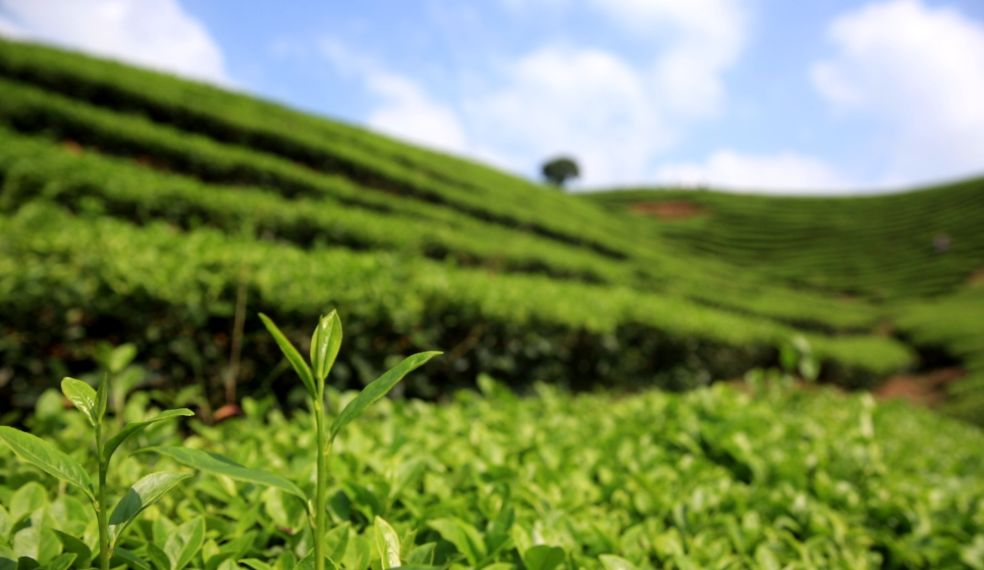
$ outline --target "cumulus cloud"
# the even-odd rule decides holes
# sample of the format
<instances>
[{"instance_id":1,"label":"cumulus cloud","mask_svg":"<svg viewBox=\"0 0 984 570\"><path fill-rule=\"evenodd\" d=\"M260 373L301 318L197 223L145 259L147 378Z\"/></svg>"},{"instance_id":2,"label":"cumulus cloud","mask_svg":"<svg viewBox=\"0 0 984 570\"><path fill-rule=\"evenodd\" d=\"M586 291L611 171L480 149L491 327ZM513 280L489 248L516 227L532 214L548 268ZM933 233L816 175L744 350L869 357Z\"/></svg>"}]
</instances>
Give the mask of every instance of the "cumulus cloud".
<instances>
[{"instance_id":1,"label":"cumulus cloud","mask_svg":"<svg viewBox=\"0 0 984 570\"><path fill-rule=\"evenodd\" d=\"M818 193L828 194L834 191L848 191L851 185L830 165L820 159L788 151L772 154L744 154L729 150L721 150L714 153L704 162L667 164L657 170L657 179L663 183L691 187L719 187L736 191L798 193Z\"/></svg>"},{"instance_id":2,"label":"cumulus cloud","mask_svg":"<svg viewBox=\"0 0 984 570\"><path fill-rule=\"evenodd\" d=\"M744 2L731 0L590 0L593 7L627 31L650 40L655 37L666 36L670 38L665 47L655 54L651 69L652 77L660 95L660 102L675 112L698 116L712 115L718 111L724 99L723 74L737 59L746 41L748 18Z\"/></svg>"},{"instance_id":3,"label":"cumulus cloud","mask_svg":"<svg viewBox=\"0 0 984 570\"><path fill-rule=\"evenodd\" d=\"M393 72L374 59L349 47L333 38L322 38L318 45L319 52L337 70L345 75L354 77L362 82L366 90L374 98L374 105L366 120L369 126L379 131L437 149L462 153L468 150L465 132L458 114L453 107L436 99L419 83L406 76Z\"/></svg>"},{"instance_id":4,"label":"cumulus cloud","mask_svg":"<svg viewBox=\"0 0 984 570\"><path fill-rule=\"evenodd\" d=\"M456 113L448 106L431 99L419 85L403 76L384 72L371 73L367 80L368 90L380 99L380 105L370 113L367 122L373 128L422 144L440 149L460 152L466 149L465 136Z\"/></svg>"},{"instance_id":5,"label":"cumulus cloud","mask_svg":"<svg viewBox=\"0 0 984 570\"><path fill-rule=\"evenodd\" d=\"M85 2L73 0L0 0L0 33L12 37L45 41L194 78L227 85L232 83L225 66L221 50L202 24L183 10L176 0L157 0L150 2L135 0L92 0Z\"/></svg>"},{"instance_id":6,"label":"cumulus cloud","mask_svg":"<svg viewBox=\"0 0 984 570\"><path fill-rule=\"evenodd\" d=\"M535 161L560 152L566 152L578 158L588 181L643 180L653 154L670 143L670 133L652 103L652 93L643 76L635 69L614 55L603 50L547 47L526 55L507 67L499 84L488 93L473 97L466 107L469 126L478 140L516 167L529 171L535 167Z\"/></svg>"},{"instance_id":7,"label":"cumulus cloud","mask_svg":"<svg viewBox=\"0 0 984 570\"><path fill-rule=\"evenodd\" d=\"M848 115L874 118L880 129L880 146L885 149L886 172L885 182L898 183L975 173L984 170L984 61L984 23L975 21L952 9L929 7L919 0L894 0L870 4L842 15L829 26L828 36L835 49L835 55L815 64L811 70L812 79L819 92L840 112Z\"/></svg>"}]
</instances>

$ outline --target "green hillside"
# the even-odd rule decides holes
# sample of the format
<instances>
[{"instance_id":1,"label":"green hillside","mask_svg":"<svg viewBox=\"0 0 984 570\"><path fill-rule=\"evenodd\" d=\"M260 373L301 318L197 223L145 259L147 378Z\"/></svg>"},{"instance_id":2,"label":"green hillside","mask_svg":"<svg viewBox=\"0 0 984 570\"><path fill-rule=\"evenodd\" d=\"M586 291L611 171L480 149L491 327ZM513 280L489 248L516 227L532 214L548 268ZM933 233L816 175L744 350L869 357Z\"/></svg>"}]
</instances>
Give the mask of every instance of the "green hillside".
<instances>
[{"instance_id":1,"label":"green hillside","mask_svg":"<svg viewBox=\"0 0 984 570\"><path fill-rule=\"evenodd\" d=\"M468 161L408 145L352 126L307 115L271 103L161 74L39 46L0 42L0 207L5 237L0 248L0 306L5 314L2 353L7 377L6 398L31 394L60 373L87 366L99 341L135 341L163 382L192 378L217 399L217 379L228 376L237 309L248 316L243 327L242 362L231 371L245 393L271 380L257 373L277 360L253 316L259 310L273 314L296 336L310 315L337 305L359 333L341 369L354 386L377 372L369 363L396 345L407 352L437 345L449 351L443 367L410 387L413 392L433 395L471 382L483 370L517 386L538 378L575 387L598 385L686 387L743 374L749 367L777 365L779 347L803 335L822 361L821 378L847 386L873 386L891 374L920 368L920 343L884 328L898 314L876 287L880 266L836 275L873 294L846 296L814 278L837 251L818 242L816 254L770 269L750 265L748 255L689 246L683 226L709 235L709 244L730 243L726 229L717 238L700 229L699 217L671 229ZM974 228L953 229L953 252L945 256L911 255L915 265L891 272L889 283L909 283L917 293L949 285L981 250L973 248ZM948 219L951 201L968 203L951 215L975 216L972 187L931 192L924 203L940 206L938 218ZM946 266L946 278L917 284L905 272L923 275L919 265ZM892 261L911 257L900 249Z\"/></svg>"},{"instance_id":2,"label":"green hillside","mask_svg":"<svg viewBox=\"0 0 984 570\"><path fill-rule=\"evenodd\" d=\"M984 287L980 276L984 266L984 178L931 188L886 195L840 198L784 197L732 194L703 190L626 190L589 193L586 199L649 224L649 235L682 255L728 259L746 271L765 276L798 290L865 301L882 312L884 329L908 343L956 360L966 368L969 376L951 388L954 412L981 422L984 380Z\"/></svg>"}]
</instances>

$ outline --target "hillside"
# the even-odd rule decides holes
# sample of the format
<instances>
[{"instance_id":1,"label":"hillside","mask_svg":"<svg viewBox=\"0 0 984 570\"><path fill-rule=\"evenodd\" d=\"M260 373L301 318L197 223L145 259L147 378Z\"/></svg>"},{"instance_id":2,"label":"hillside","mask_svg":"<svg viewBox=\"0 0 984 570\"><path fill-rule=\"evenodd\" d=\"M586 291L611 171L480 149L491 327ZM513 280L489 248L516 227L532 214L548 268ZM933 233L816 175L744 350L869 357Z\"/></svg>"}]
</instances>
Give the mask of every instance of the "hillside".
<instances>
[{"instance_id":1,"label":"hillside","mask_svg":"<svg viewBox=\"0 0 984 570\"><path fill-rule=\"evenodd\" d=\"M282 381L261 373L278 362L275 349L260 331L256 311L270 312L298 340L312 315L337 306L351 325L337 379L355 385L371 378L386 355L442 346L448 354L441 365L407 386L413 394L434 396L471 383L480 371L518 387L538 378L567 386L691 387L778 363L778 348L803 335L821 361L821 379L848 387L872 386L893 374L929 365L919 354L938 342L908 299L953 292L980 258L979 197L972 184L930 192L919 204L898 203L902 224L917 225L919 208L964 224L950 231L953 246L946 256L921 255L919 247L937 229L922 226L903 251L889 233L870 242L891 254L891 272L875 264L825 282L819 278L839 256L836 247L817 240L814 255L792 258L773 271L751 262L772 254L765 231L764 248L739 254L740 224L700 229L701 216L671 226L572 196L472 162L411 146L372 132L210 86L45 47L0 41L0 225L0 310L3 314L1 399L23 405L62 373L89 369L100 342L134 342L157 384L195 383L218 403L231 378L244 394ZM891 217L895 202L871 210ZM893 329L903 310L916 315ZM977 352L973 349L948 352L955 359ZM686 236L708 235L707 248ZM812 244L807 228L797 238Z\"/></svg>"},{"instance_id":2,"label":"hillside","mask_svg":"<svg viewBox=\"0 0 984 570\"><path fill-rule=\"evenodd\" d=\"M984 286L984 178L888 195L836 198L788 197L736 194L703 190L634 189L594 192L585 199L649 224L649 234L683 255L729 259L745 270L803 290L866 301L879 309L885 320L882 326L898 338L923 349L925 366L959 362L966 368L967 376L951 388L951 409L964 417L980 421L984 389Z\"/></svg>"}]
</instances>

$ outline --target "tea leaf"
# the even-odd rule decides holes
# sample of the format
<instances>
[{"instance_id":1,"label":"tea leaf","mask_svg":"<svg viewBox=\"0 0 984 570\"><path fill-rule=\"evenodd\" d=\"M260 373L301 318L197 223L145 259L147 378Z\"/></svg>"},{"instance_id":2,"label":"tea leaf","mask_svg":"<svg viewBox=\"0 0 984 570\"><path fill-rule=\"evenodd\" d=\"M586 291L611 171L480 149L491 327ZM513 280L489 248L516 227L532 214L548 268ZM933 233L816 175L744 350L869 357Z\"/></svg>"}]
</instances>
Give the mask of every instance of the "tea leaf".
<instances>
[{"instance_id":1,"label":"tea leaf","mask_svg":"<svg viewBox=\"0 0 984 570\"><path fill-rule=\"evenodd\" d=\"M136 356L137 352L136 346L131 343L126 343L110 350L106 357L104 364L112 374L117 374L130 364Z\"/></svg>"},{"instance_id":2,"label":"tea leaf","mask_svg":"<svg viewBox=\"0 0 984 570\"><path fill-rule=\"evenodd\" d=\"M401 380L409 373L424 364L432 358L443 353L438 351L429 351L415 354L406 358L400 363L366 386L359 395L346 406L333 423L330 434L330 439L334 439L342 428L364 412L370 405L384 396Z\"/></svg>"},{"instance_id":3,"label":"tea leaf","mask_svg":"<svg viewBox=\"0 0 984 570\"><path fill-rule=\"evenodd\" d=\"M78 409L86 416L92 426L95 427L101 418L98 412L98 398L96 390L91 387L88 383L71 377L64 377L61 383L61 389L63 393L73 404Z\"/></svg>"},{"instance_id":4,"label":"tea leaf","mask_svg":"<svg viewBox=\"0 0 984 570\"><path fill-rule=\"evenodd\" d=\"M194 412L186 408L179 408L165 411L150 419L126 424L121 430L104 445L103 456L107 461L124 441L134 434L155 423L183 416L187 417L194 416Z\"/></svg>"},{"instance_id":5,"label":"tea leaf","mask_svg":"<svg viewBox=\"0 0 984 570\"><path fill-rule=\"evenodd\" d=\"M434 529L446 540L454 544L458 551L465 556L471 566L476 566L485 556L483 541L481 535L475 527L457 518L449 517L429 521L427 525Z\"/></svg>"},{"instance_id":6,"label":"tea leaf","mask_svg":"<svg viewBox=\"0 0 984 570\"><path fill-rule=\"evenodd\" d=\"M72 567L76 560L77 555L73 553L63 553L46 562L42 568L45 570L67 570Z\"/></svg>"},{"instance_id":7,"label":"tea leaf","mask_svg":"<svg viewBox=\"0 0 984 570\"><path fill-rule=\"evenodd\" d=\"M124 527L128 524L141 512L158 501L180 482L191 477L191 474L165 471L161 471L146 475L132 485L125 495L118 502L109 519L109 524Z\"/></svg>"},{"instance_id":8,"label":"tea leaf","mask_svg":"<svg viewBox=\"0 0 984 570\"><path fill-rule=\"evenodd\" d=\"M523 560L528 570L552 570L563 563L566 555L563 549L555 546L541 545L530 547L523 555Z\"/></svg>"},{"instance_id":9,"label":"tea leaf","mask_svg":"<svg viewBox=\"0 0 984 570\"><path fill-rule=\"evenodd\" d=\"M396 568L401 566L400 553L400 542L399 537L396 532L389 523L380 517L376 516L374 520L374 526L373 533L376 550L381 562L381 568L385 569L392 568Z\"/></svg>"},{"instance_id":10,"label":"tea leaf","mask_svg":"<svg viewBox=\"0 0 984 570\"><path fill-rule=\"evenodd\" d=\"M134 568L138 570L151 570L154 568L149 564L143 558L128 550L123 548L116 548L113 553L112 562L114 566L124 566L128 568Z\"/></svg>"},{"instance_id":11,"label":"tea leaf","mask_svg":"<svg viewBox=\"0 0 984 570\"><path fill-rule=\"evenodd\" d=\"M278 488L299 498L306 502L307 498L303 491L291 481L278 475L259 470L247 468L223 456L195 449L183 447L156 447L145 450L160 454L193 468L219 475L224 475L240 481Z\"/></svg>"},{"instance_id":12,"label":"tea leaf","mask_svg":"<svg viewBox=\"0 0 984 570\"><path fill-rule=\"evenodd\" d=\"M310 360L319 389L323 389L324 382L332 367L337 357L343 337L341 323L336 310L332 310L328 315L321 318L312 337L310 352Z\"/></svg>"},{"instance_id":13,"label":"tea leaf","mask_svg":"<svg viewBox=\"0 0 984 570\"><path fill-rule=\"evenodd\" d=\"M276 342L284 355L292 366L312 397L316 397L318 393L315 384L310 368L304 361L301 355L280 330L275 323L264 314L260 312L259 316L264 325Z\"/></svg>"},{"instance_id":14,"label":"tea leaf","mask_svg":"<svg viewBox=\"0 0 984 570\"><path fill-rule=\"evenodd\" d=\"M204 518L198 517L179 526L173 534L169 536L165 544L164 550L170 563L170 570L180 570L189 564L202 547L205 536L205 525Z\"/></svg>"},{"instance_id":15,"label":"tea leaf","mask_svg":"<svg viewBox=\"0 0 984 570\"><path fill-rule=\"evenodd\" d=\"M94 500L93 485L89 475L81 465L75 460L49 443L33 435L8 426L0 426L0 439L5 443L20 457L25 461L54 477L80 488L90 499Z\"/></svg>"},{"instance_id":16,"label":"tea leaf","mask_svg":"<svg viewBox=\"0 0 984 570\"><path fill-rule=\"evenodd\" d=\"M95 414L100 420L105 417L105 413L108 405L109 394L111 390L109 373L103 375L102 379L98 387Z\"/></svg>"},{"instance_id":17,"label":"tea leaf","mask_svg":"<svg viewBox=\"0 0 984 570\"><path fill-rule=\"evenodd\" d=\"M84 568L88 566L92 558L92 553L88 546L83 541L76 537L59 530L55 529L54 532L61 542L64 552L76 555L75 561L77 566Z\"/></svg>"}]
</instances>

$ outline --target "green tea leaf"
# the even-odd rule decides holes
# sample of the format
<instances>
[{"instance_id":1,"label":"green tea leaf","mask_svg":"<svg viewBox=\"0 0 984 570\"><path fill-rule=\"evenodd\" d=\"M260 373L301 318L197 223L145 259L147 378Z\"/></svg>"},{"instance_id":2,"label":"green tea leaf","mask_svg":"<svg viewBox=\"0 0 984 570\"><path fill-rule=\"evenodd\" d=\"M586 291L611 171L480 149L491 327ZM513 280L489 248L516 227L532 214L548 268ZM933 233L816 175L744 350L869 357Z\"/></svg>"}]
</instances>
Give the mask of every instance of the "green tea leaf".
<instances>
[{"instance_id":1,"label":"green tea leaf","mask_svg":"<svg viewBox=\"0 0 984 570\"><path fill-rule=\"evenodd\" d=\"M77 556L73 553L63 553L50 560L42 566L42 570L67 570L72 567L76 560Z\"/></svg>"},{"instance_id":2,"label":"green tea leaf","mask_svg":"<svg viewBox=\"0 0 984 570\"><path fill-rule=\"evenodd\" d=\"M180 482L191 477L191 474L165 471L161 471L146 475L132 485L125 495L118 502L111 515L109 521L110 525L124 526L128 524L141 512L158 501Z\"/></svg>"},{"instance_id":3,"label":"green tea leaf","mask_svg":"<svg viewBox=\"0 0 984 570\"><path fill-rule=\"evenodd\" d=\"M541 545L530 547L523 555L523 560L525 565L528 570L552 570L563 563L565 559L565 551L561 548L555 546Z\"/></svg>"},{"instance_id":4,"label":"green tea leaf","mask_svg":"<svg viewBox=\"0 0 984 570\"><path fill-rule=\"evenodd\" d=\"M141 557L126 549L117 547L113 552L112 561L113 567L122 566L139 570L151 570L154 568ZM147 546L153 546L152 544Z\"/></svg>"},{"instance_id":5,"label":"green tea leaf","mask_svg":"<svg viewBox=\"0 0 984 570\"><path fill-rule=\"evenodd\" d=\"M170 563L170 570L180 570L189 564L202 547L205 537L205 522L203 517L198 517L179 526L173 534L169 536L165 544L164 550Z\"/></svg>"},{"instance_id":6,"label":"green tea leaf","mask_svg":"<svg viewBox=\"0 0 984 570\"><path fill-rule=\"evenodd\" d=\"M63 393L73 404L78 409L86 416L92 426L95 427L101 419L101 417L98 412L98 398L96 390L91 387L88 383L71 377L64 377L61 383L61 389Z\"/></svg>"},{"instance_id":7,"label":"green tea leaf","mask_svg":"<svg viewBox=\"0 0 984 570\"><path fill-rule=\"evenodd\" d=\"M130 364L136 356L137 352L136 346L131 343L127 343L111 349L106 357L104 364L112 374L117 374Z\"/></svg>"},{"instance_id":8,"label":"green tea leaf","mask_svg":"<svg viewBox=\"0 0 984 570\"><path fill-rule=\"evenodd\" d=\"M385 569L398 567L401 565L400 552L400 543L399 536L389 523L380 517L376 516L374 520L373 536L376 550L381 562L381 568Z\"/></svg>"},{"instance_id":9,"label":"green tea leaf","mask_svg":"<svg viewBox=\"0 0 984 570\"><path fill-rule=\"evenodd\" d=\"M348 523L334 526L325 536L325 544L329 546L330 553L328 556L331 561L337 565L341 563L347 549L349 537L349 528Z\"/></svg>"},{"instance_id":10,"label":"green tea leaf","mask_svg":"<svg viewBox=\"0 0 984 570\"><path fill-rule=\"evenodd\" d=\"M88 474L82 466L75 460L49 443L33 435L8 426L0 426L0 440L5 443L22 459L52 476L62 480L79 488L90 498L94 500L93 484Z\"/></svg>"},{"instance_id":11,"label":"green tea leaf","mask_svg":"<svg viewBox=\"0 0 984 570\"><path fill-rule=\"evenodd\" d=\"M306 502L307 498L303 491L295 484L289 480L278 475L245 467L223 456L196 449L181 447L158 447L145 450L157 453L194 468L214 474L223 475L240 481L278 488L299 498Z\"/></svg>"},{"instance_id":12,"label":"green tea leaf","mask_svg":"<svg viewBox=\"0 0 984 570\"><path fill-rule=\"evenodd\" d=\"M259 316L264 325L275 341L307 389L312 398L317 397L317 391L311 370L300 354L280 330L274 322L263 313L259 313Z\"/></svg>"},{"instance_id":13,"label":"green tea leaf","mask_svg":"<svg viewBox=\"0 0 984 570\"><path fill-rule=\"evenodd\" d=\"M442 354L439 350L414 354L406 358L400 363L366 386L359 395L346 406L332 424L330 438L334 439L340 430L361 414L372 404L384 396L401 380L412 371L421 366L435 356Z\"/></svg>"},{"instance_id":14,"label":"green tea leaf","mask_svg":"<svg viewBox=\"0 0 984 570\"><path fill-rule=\"evenodd\" d=\"M63 551L67 553L71 553L75 555L76 566L84 568L88 567L92 559L92 553L88 546L83 541L76 537L59 530L55 529L54 532L61 542Z\"/></svg>"},{"instance_id":15,"label":"green tea leaf","mask_svg":"<svg viewBox=\"0 0 984 570\"><path fill-rule=\"evenodd\" d=\"M10 508L11 526L13 526L22 519L30 515L47 504L48 502L47 492L42 484L36 481L29 481L17 489L9 499L8 507Z\"/></svg>"},{"instance_id":16,"label":"green tea leaf","mask_svg":"<svg viewBox=\"0 0 984 570\"><path fill-rule=\"evenodd\" d=\"M109 396L111 389L110 385L111 381L108 373L103 375L102 379L97 389L96 417L100 419L104 418L108 405Z\"/></svg>"},{"instance_id":17,"label":"green tea leaf","mask_svg":"<svg viewBox=\"0 0 984 570\"><path fill-rule=\"evenodd\" d=\"M485 556L483 540L481 535L475 527L457 518L449 517L429 521L427 525L434 529L446 540L454 544L458 551L465 556L471 566L476 566Z\"/></svg>"},{"instance_id":18,"label":"green tea leaf","mask_svg":"<svg viewBox=\"0 0 984 570\"><path fill-rule=\"evenodd\" d=\"M134 434L155 423L183 416L187 417L194 416L194 412L186 408L179 408L165 411L150 419L126 424L121 430L104 445L103 457L108 461L120 445L127 439Z\"/></svg>"},{"instance_id":19,"label":"green tea leaf","mask_svg":"<svg viewBox=\"0 0 984 570\"><path fill-rule=\"evenodd\" d=\"M313 368L314 377L318 384L319 390L323 389L324 383L337 357L343 337L340 319L336 311L332 310L328 315L321 318L312 338L310 352L310 361Z\"/></svg>"}]
</instances>

